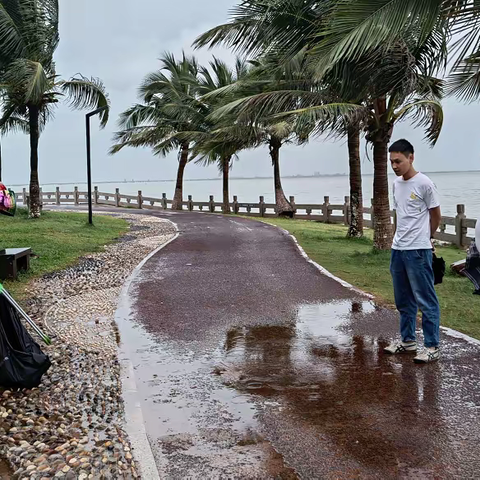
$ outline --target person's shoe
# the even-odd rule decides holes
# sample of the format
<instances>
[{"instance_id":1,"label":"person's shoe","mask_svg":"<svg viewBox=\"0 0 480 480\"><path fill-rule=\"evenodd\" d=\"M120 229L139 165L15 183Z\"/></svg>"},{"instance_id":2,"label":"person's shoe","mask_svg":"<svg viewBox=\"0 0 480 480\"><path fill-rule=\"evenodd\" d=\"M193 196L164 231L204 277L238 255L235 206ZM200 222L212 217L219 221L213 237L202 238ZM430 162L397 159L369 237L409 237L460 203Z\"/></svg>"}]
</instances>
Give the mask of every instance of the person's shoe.
<instances>
[{"instance_id":1,"label":"person's shoe","mask_svg":"<svg viewBox=\"0 0 480 480\"><path fill-rule=\"evenodd\" d=\"M384 352L390 354L411 353L415 353L417 350L417 343L415 342L410 342L396 341L398 342L394 342L384 349Z\"/></svg>"},{"instance_id":2,"label":"person's shoe","mask_svg":"<svg viewBox=\"0 0 480 480\"><path fill-rule=\"evenodd\" d=\"M430 363L431 362L438 361L440 357L440 351L438 347L431 347L427 348L421 353L414 358L414 362L420 364Z\"/></svg>"}]
</instances>

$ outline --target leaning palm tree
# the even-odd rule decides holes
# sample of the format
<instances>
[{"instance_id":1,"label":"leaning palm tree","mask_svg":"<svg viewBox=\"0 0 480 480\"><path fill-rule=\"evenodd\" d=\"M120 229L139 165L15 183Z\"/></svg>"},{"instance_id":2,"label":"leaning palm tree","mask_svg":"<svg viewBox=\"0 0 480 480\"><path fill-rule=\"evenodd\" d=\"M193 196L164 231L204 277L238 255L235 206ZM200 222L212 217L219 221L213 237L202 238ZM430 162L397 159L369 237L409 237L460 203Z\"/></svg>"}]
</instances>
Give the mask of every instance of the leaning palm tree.
<instances>
[{"instance_id":1,"label":"leaning palm tree","mask_svg":"<svg viewBox=\"0 0 480 480\"><path fill-rule=\"evenodd\" d=\"M198 78L199 68L196 59L185 55L178 62L172 54L167 53L160 59L161 65L160 70L148 75L143 82L139 91L143 103L134 105L120 115L119 124L122 130L116 133L111 153L114 154L126 147L152 147L154 155L163 157L174 151L178 151L178 159L179 163L175 191L172 208L181 211L183 203L183 181L185 169L190 159L192 143L182 133L194 131L204 131L205 116L209 113L208 108L197 99Z\"/></svg>"},{"instance_id":2,"label":"leaning palm tree","mask_svg":"<svg viewBox=\"0 0 480 480\"><path fill-rule=\"evenodd\" d=\"M360 11L368 11L368 4L376 2L363 2L352 9L352 2L340 0L335 1L245 0L233 11L232 21L214 31L208 32L197 41L200 45L223 42L240 50L247 51L255 44L264 51L285 54L290 58L306 50L313 73L312 78L319 83L327 80L337 88L340 99L360 98L362 103L355 108L356 115L361 111L369 142L374 146L374 202L375 248L386 249L391 247L392 233L388 191L387 150L395 122L413 113L415 119L423 126L427 126L427 137L434 144L441 130L443 116L438 99L441 92L440 83L433 76L445 62L449 33L441 18L432 22L412 21L408 28L395 28L395 34L378 22L370 25L370 30L359 27L352 36L351 42L363 42L361 53L355 57L337 37L347 31L350 24L339 19L338 12L351 17ZM340 104L326 105L324 96L307 90L301 94L302 102L298 102L298 88L294 91L279 92L280 98L287 98L290 106L285 108L284 102L269 96L267 112L287 112L309 117L309 122L323 123L326 115L345 110L344 100ZM275 41L274 34L278 29L277 19L282 17L284 11L294 19L295 28L290 29L291 39ZM369 42L362 37L373 35L378 30L393 37L373 48L367 48ZM247 108L259 109L259 96L247 100ZM344 74L346 64L351 72L356 73L349 78L357 78L357 82L345 81ZM314 18L303 22L311 13ZM292 44L297 45L297 50L290 48ZM242 102L237 102L234 106L238 108Z\"/></svg>"},{"instance_id":3,"label":"leaning palm tree","mask_svg":"<svg viewBox=\"0 0 480 480\"><path fill-rule=\"evenodd\" d=\"M281 90L288 95L294 95L294 90L310 91L320 93L323 98L322 104L329 101L339 102L338 95L333 94L331 85L325 85L325 82L313 82L311 72L307 72L306 53L318 39L317 33L320 23L329 11L333 1L303 0L275 0L277 1L242 2L231 11L231 22L215 27L198 38L195 43L197 47L206 45L213 46L222 43L246 54L261 53L265 58L256 64L260 70L263 65L263 72L258 72L257 79L261 81L264 90ZM350 182L350 224L348 236L357 237L363 235L363 202L360 154L359 150L361 125L357 122L344 121L344 134L348 137ZM292 101L286 109L297 108L303 103ZM265 85L265 80L270 81L270 85ZM276 72L273 83L272 72ZM308 137L309 132L305 132L304 138Z\"/></svg>"},{"instance_id":4,"label":"leaning palm tree","mask_svg":"<svg viewBox=\"0 0 480 480\"><path fill-rule=\"evenodd\" d=\"M40 191L38 175L38 147L41 131L52 115L54 107L63 99L67 100L74 109L109 107L109 102L104 86L100 80L79 75L69 80L63 80L57 75L53 58L59 42L58 21L59 8L57 0L42 0L41 2L29 0L1 0L0 30L2 34L2 52L0 56L0 92L3 109L3 114L0 120L0 129L6 126L11 119L20 119L28 122L28 133L30 137L30 194L29 199L30 213L32 217L40 217ZM105 126L108 120L108 109L101 114L101 125Z\"/></svg>"}]
</instances>

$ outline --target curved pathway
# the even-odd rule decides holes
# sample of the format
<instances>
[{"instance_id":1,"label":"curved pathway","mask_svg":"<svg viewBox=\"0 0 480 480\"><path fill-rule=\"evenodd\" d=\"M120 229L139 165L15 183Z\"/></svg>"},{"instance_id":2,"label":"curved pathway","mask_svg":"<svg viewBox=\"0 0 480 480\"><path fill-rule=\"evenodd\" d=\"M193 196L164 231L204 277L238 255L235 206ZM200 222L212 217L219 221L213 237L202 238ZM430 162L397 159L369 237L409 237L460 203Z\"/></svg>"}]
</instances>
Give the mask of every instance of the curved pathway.
<instances>
[{"instance_id":1,"label":"curved pathway","mask_svg":"<svg viewBox=\"0 0 480 480\"><path fill-rule=\"evenodd\" d=\"M122 338L131 355L147 431L161 478L296 478L313 479L392 478L474 478L478 476L480 433L479 344L445 335L442 362L425 366L414 365L410 356L387 357L381 351L397 330L397 314L375 304L320 272L302 256L290 236L278 229L256 221L202 213L150 213L173 221L179 228L179 238L150 258L128 291L132 307L120 322Z\"/></svg>"}]
</instances>

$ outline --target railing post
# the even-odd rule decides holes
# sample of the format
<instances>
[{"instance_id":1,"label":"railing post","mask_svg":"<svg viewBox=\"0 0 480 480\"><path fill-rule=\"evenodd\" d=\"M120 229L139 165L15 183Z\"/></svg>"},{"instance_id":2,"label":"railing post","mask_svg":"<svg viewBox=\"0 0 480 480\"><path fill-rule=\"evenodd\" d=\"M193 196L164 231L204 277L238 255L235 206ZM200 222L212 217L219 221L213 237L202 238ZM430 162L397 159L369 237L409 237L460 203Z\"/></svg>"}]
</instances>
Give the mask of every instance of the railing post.
<instances>
[{"instance_id":1,"label":"railing post","mask_svg":"<svg viewBox=\"0 0 480 480\"><path fill-rule=\"evenodd\" d=\"M260 216L263 217L265 216L265 205L264 196L260 196L259 199L259 208Z\"/></svg>"},{"instance_id":2,"label":"railing post","mask_svg":"<svg viewBox=\"0 0 480 480\"><path fill-rule=\"evenodd\" d=\"M78 188L76 185L74 188L74 203L75 205L79 205L79 195Z\"/></svg>"},{"instance_id":3,"label":"railing post","mask_svg":"<svg viewBox=\"0 0 480 480\"><path fill-rule=\"evenodd\" d=\"M98 205L99 197L98 186L95 186L94 189L94 204L97 205Z\"/></svg>"},{"instance_id":4,"label":"railing post","mask_svg":"<svg viewBox=\"0 0 480 480\"><path fill-rule=\"evenodd\" d=\"M210 196L209 205L209 209L210 213L214 213L215 211L214 196Z\"/></svg>"},{"instance_id":5,"label":"railing post","mask_svg":"<svg viewBox=\"0 0 480 480\"><path fill-rule=\"evenodd\" d=\"M115 193L115 205L116 207L120 207L120 192L119 188L116 188Z\"/></svg>"},{"instance_id":6,"label":"railing post","mask_svg":"<svg viewBox=\"0 0 480 480\"><path fill-rule=\"evenodd\" d=\"M238 214L239 213L238 198L237 196L233 196L233 208L234 214Z\"/></svg>"},{"instance_id":7,"label":"railing post","mask_svg":"<svg viewBox=\"0 0 480 480\"><path fill-rule=\"evenodd\" d=\"M61 203L60 198L61 200L60 191L60 187L56 187L56 191L55 195L56 199L56 205L60 205Z\"/></svg>"},{"instance_id":8,"label":"railing post","mask_svg":"<svg viewBox=\"0 0 480 480\"><path fill-rule=\"evenodd\" d=\"M188 209L190 212L193 211L194 207L193 206L193 199L192 195L188 195Z\"/></svg>"},{"instance_id":9,"label":"railing post","mask_svg":"<svg viewBox=\"0 0 480 480\"><path fill-rule=\"evenodd\" d=\"M350 216L350 198L349 196L345 196L344 209L344 224L347 226L349 226L351 221Z\"/></svg>"},{"instance_id":10,"label":"railing post","mask_svg":"<svg viewBox=\"0 0 480 480\"><path fill-rule=\"evenodd\" d=\"M27 207L28 210L29 208L29 199L26 188L23 188L23 205Z\"/></svg>"},{"instance_id":11,"label":"railing post","mask_svg":"<svg viewBox=\"0 0 480 480\"><path fill-rule=\"evenodd\" d=\"M330 213L329 209L330 201L329 196L325 196L324 198L323 211L324 222L326 223L330 223Z\"/></svg>"},{"instance_id":12,"label":"railing post","mask_svg":"<svg viewBox=\"0 0 480 480\"><path fill-rule=\"evenodd\" d=\"M167 197L166 193L163 193L162 196L162 206L164 210L167 210L168 205L167 202Z\"/></svg>"},{"instance_id":13,"label":"railing post","mask_svg":"<svg viewBox=\"0 0 480 480\"><path fill-rule=\"evenodd\" d=\"M457 207L457 215L455 219L455 225L456 245L461 248L466 245L467 228L465 222L466 218L465 211L465 205L459 204Z\"/></svg>"},{"instance_id":14,"label":"railing post","mask_svg":"<svg viewBox=\"0 0 480 480\"><path fill-rule=\"evenodd\" d=\"M295 200L295 196L290 196L289 199L289 201L293 209L293 213L292 218L294 218L296 214L296 207Z\"/></svg>"},{"instance_id":15,"label":"railing post","mask_svg":"<svg viewBox=\"0 0 480 480\"><path fill-rule=\"evenodd\" d=\"M143 209L143 195L141 190L138 191L137 199L138 209Z\"/></svg>"}]
</instances>

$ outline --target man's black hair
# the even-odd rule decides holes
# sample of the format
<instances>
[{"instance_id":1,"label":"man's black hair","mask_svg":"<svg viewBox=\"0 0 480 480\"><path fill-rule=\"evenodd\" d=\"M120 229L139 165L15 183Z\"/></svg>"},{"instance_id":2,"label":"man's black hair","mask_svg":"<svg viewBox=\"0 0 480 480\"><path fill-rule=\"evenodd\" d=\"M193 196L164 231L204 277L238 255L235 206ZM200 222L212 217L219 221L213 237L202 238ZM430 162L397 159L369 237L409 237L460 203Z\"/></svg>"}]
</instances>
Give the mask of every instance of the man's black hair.
<instances>
[{"instance_id":1,"label":"man's black hair","mask_svg":"<svg viewBox=\"0 0 480 480\"><path fill-rule=\"evenodd\" d=\"M389 149L389 152L401 153L405 156L408 157L411 153L413 156L414 152L414 148L412 144L408 141L405 139L400 139L392 144Z\"/></svg>"}]
</instances>

